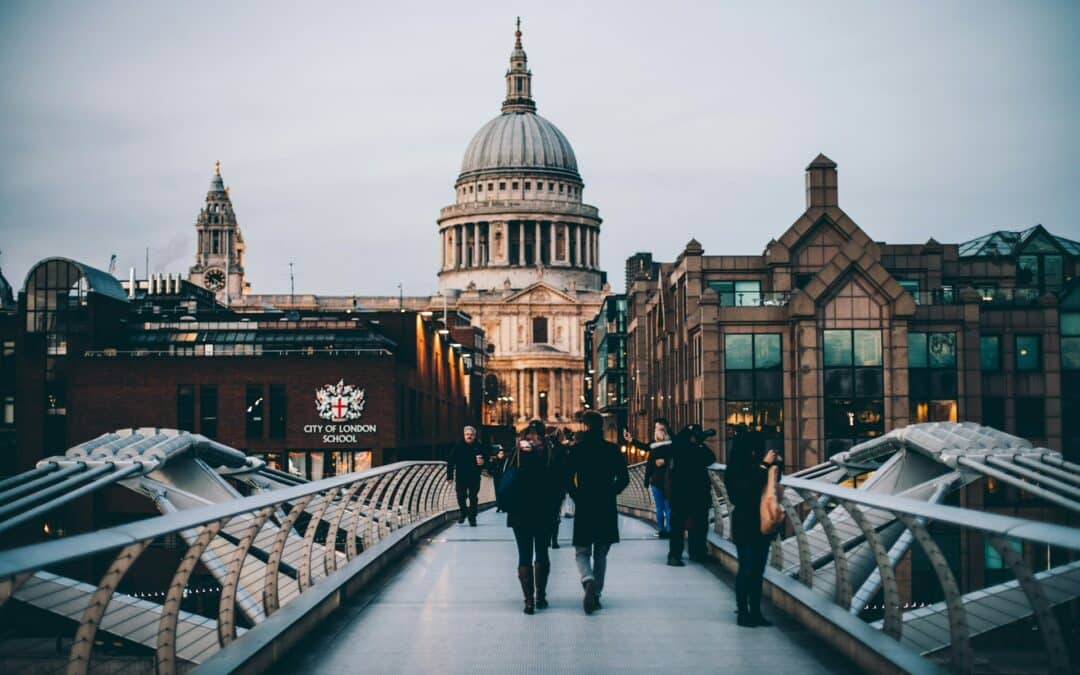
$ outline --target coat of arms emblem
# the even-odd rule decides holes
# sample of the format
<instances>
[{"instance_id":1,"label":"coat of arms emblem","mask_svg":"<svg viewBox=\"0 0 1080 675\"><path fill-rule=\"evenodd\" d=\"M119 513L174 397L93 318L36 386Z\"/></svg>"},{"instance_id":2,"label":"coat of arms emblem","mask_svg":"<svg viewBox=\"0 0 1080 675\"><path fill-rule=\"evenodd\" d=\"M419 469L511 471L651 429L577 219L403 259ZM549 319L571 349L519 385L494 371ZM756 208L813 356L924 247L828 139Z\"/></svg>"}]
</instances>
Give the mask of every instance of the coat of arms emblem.
<instances>
[{"instance_id":1,"label":"coat of arms emblem","mask_svg":"<svg viewBox=\"0 0 1080 675\"><path fill-rule=\"evenodd\" d=\"M345 385L342 379L336 384L328 384L316 390L316 408L320 418L338 422L359 419L362 415L365 405L365 390L353 385Z\"/></svg>"}]
</instances>

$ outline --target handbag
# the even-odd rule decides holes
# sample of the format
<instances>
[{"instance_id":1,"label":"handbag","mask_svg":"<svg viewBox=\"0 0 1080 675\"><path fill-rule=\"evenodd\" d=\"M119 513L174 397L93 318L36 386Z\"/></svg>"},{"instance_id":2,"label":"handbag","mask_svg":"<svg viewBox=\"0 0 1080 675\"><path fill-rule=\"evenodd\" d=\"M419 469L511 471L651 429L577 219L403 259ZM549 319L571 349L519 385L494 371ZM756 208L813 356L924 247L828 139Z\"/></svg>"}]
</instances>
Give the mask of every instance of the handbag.
<instances>
[{"instance_id":1,"label":"handbag","mask_svg":"<svg viewBox=\"0 0 1080 675\"><path fill-rule=\"evenodd\" d=\"M516 510L520 501L520 482L518 474L519 470L516 466L508 466L504 472L496 488L496 502L499 509L508 513Z\"/></svg>"},{"instance_id":2,"label":"handbag","mask_svg":"<svg viewBox=\"0 0 1080 675\"><path fill-rule=\"evenodd\" d=\"M769 536L773 535L783 523L785 516L784 511L780 506L777 494L777 477L779 473L778 467L773 466L768 469L768 477L762 491L759 508L760 522L760 531L762 535Z\"/></svg>"}]
</instances>

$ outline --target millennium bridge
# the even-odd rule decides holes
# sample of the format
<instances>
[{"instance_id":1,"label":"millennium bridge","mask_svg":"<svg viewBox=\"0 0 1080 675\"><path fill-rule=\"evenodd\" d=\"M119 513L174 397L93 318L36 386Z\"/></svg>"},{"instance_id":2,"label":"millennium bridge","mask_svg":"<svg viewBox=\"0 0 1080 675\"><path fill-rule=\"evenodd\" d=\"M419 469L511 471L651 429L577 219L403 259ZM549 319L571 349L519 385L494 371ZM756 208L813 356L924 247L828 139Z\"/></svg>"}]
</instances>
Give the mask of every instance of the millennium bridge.
<instances>
[{"instance_id":1,"label":"millennium bridge","mask_svg":"<svg viewBox=\"0 0 1080 675\"><path fill-rule=\"evenodd\" d=\"M1080 468L1057 453L990 428L968 423L934 423L903 427L782 479L785 532L773 545L764 585L776 628L736 627L731 576L737 564L721 464L711 466L713 493L708 562L675 569L665 565L666 547L654 535L652 498L643 485L643 465L631 465L631 485L620 497L622 542L611 551L603 612L585 616L571 547L552 551L551 607L531 616L521 614L513 538L502 517L487 507L475 528L457 525L457 503L442 462L404 462L312 482L270 468L260 460L196 434L151 428L117 430L40 462L34 470L0 481L0 531L9 541L69 503L118 484L153 503L160 515L91 532L0 550L0 668L6 673L338 672L342 673L669 672L1076 672L1080 665ZM989 482L1059 516L1036 521L962 505L965 487ZM994 560L993 575L966 559L975 548ZM492 482L484 477L481 506L493 506ZM569 545L569 520L561 540Z\"/></svg>"}]
</instances>

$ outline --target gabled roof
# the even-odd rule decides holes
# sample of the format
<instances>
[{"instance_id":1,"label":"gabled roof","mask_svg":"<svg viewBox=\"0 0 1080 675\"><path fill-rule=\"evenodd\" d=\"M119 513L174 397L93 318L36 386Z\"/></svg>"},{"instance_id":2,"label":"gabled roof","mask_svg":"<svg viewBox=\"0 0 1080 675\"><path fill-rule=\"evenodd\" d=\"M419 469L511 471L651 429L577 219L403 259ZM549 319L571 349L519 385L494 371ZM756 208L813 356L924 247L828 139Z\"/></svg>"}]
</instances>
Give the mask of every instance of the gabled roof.
<instances>
[{"instance_id":1,"label":"gabled roof","mask_svg":"<svg viewBox=\"0 0 1080 675\"><path fill-rule=\"evenodd\" d=\"M531 284L525 288L515 292L502 300L506 304L532 301L526 297L541 291L546 291L556 296L558 302L578 303L576 298L541 281L538 281Z\"/></svg>"},{"instance_id":2,"label":"gabled roof","mask_svg":"<svg viewBox=\"0 0 1080 675\"><path fill-rule=\"evenodd\" d=\"M1051 234L1041 224L1021 231L996 231L966 242L959 244L959 256L964 257L989 256L995 255L1006 256L1013 256L1018 254L1025 244L1041 232L1054 241L1069 255L1080 256L1080 243L1069 239Z\"/></svg>"}]
</instances>

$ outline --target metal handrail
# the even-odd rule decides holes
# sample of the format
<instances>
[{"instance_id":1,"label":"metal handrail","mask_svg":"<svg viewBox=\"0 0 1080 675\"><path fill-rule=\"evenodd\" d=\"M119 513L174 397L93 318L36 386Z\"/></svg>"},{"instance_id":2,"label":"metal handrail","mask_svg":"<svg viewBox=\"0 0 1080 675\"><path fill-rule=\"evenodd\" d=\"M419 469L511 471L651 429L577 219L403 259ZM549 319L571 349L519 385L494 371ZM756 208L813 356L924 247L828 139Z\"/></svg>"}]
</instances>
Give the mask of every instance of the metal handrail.
<instances>
[{"instance_id":1,"label":"metal handrail","mask_svg":"<svg viewBox=\"0 0 1080 675\"><path fill-rule=\"evenodd\" d=\"M11 576L99 553L110 551L137 541L152 539L198 527L208 523L307 497L389 473L414 465L443 465L445 462L423 461L406 461L272 491L120 525L97 531L58 539L0 552L0 578Z\"/></svg>"},{"instance_id":2,"label":"metal handrail","mask_svg":"<svg viewBox=\"0 0 1080 675\"><path fill-rule=\"evenodd\" d=\"M76 622L74 634L57 636L48 653L18 653L24 646L34 646L33 634L7 630L0 638L0 668L27 659L46 659L73 675L87 672L91 665L112 658L109 653L95 654L98 629L152 650L156 673L173 673L229 648L247 626L256 626L314 587L328 593L323 581L333 576L336 584L345 583L363 567L348 564L396 531L419 526L456 510L453 483L445 479L444 462L408 461L287 487L113 527L0 552L0 611L30 605ZM121 582L153 542L175 540L179 561L164 591L148 593L162 604L147 600L146 586L119 591ZM197 614L204 605L187 601L190 593L206 593L206 585L188 586L198 568L219 581L216 618ZM97 585L55 573L89 575L106 570ZM493 500L491 480L483 479L481 502ZM145 657L138 649L121 657L124 662ZM364 565L396 547L391 546L360 561ZM153 564L160 570L163 559L156 555ZM351 572L335 576L344 567Z\"/></svg>"},{"instance_id":3,"label":"metal handrail","mask_svg":"<svg viewBox=\"0 0 1080 675\"><path fill-rule=\"evenodd\" d=\"M885 603L875 608L882 618L869 625L925 657L947 652L953 671L970 674L974 667L974 632L1027 619L1037 623L1049 672L1070 672L1070 655L1053 607L1058 603L1075 602L1080 586L1080 562L1060 562L1047 570L1049 559L1076 561L1080 556L1080 528L935 503L948 484L943 481L929 501L851 488L826 481L787 476L780 479L781 504L787 520L784 534L772 542L770 560L774 571L811 590L824 604L837 604L854 617L865 616L866 604L880 589ZM1013 575L1015 580L982 589L966 588L965 578L957 579L933 532L942 528L982 537ZM924 552L939 583L943 601L926 607L901 604L901 586L894 569L916 545ZM709 467L713 494L713 528L721 540L730 540L731 506L722 477L727 466L717 463ZM627 490L619 498L620 506L651 519L653 504L648 490ZM1013 548L1018 541L1036 547L1028 560ZM644 463L630 466L632 485L643 477ZM735 546L728 546L725 554L737 558ZM967 618L979 618L977 630ZM1042 571L1035 573L1034 562L1041 563ZM939 617L948 628L942 635Z\"/></svg>"}]
</instances>

